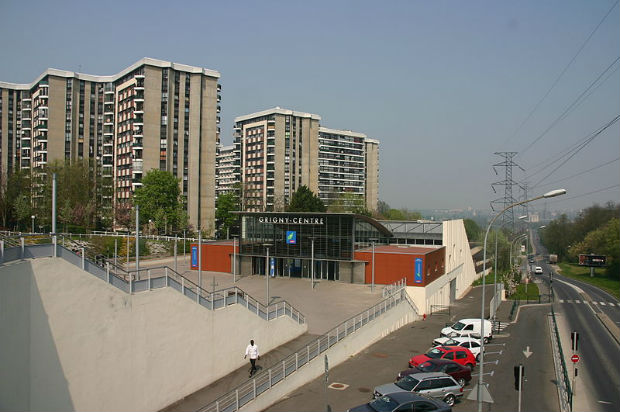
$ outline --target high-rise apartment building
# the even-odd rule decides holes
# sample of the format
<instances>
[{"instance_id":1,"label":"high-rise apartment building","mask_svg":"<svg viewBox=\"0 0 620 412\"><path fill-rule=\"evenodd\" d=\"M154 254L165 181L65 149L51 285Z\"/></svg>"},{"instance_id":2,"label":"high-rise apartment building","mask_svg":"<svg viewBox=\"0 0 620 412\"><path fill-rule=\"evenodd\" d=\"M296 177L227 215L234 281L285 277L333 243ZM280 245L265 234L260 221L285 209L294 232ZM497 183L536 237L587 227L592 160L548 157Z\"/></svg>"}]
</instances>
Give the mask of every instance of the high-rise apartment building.
<instances>
[{"instance_id":1,"label":"high-rise apartment building","mask_svg":"<svg viewBox=\"0 0 620 412\"><path fill-rule=\"evenodd\" d=\"M318 189L318 133L320 116L313 114L277 108L271 109L235 118L234 133L234 145L239 157L240 182L242 183L242 208L247 211L283 210L293 192L304 184L316 193Z\"/></svg>"},{"instance_id":2,"label":"high-rise apartment building","mask_svg":"<svg viewBox=\"0 0 620 412\"><path fill-rule=\"evenodd\" d=\"M55 160L68 160L72 162L88 159L96 170L101 186L110 188L102 200L104 207L130 207L130 200L135 189L141 185L142 176L151 169L167 170L180 180L180 185L190 222L194 227L212 232L214 224L215 166L216 146L219 140L220 86L218 82L220 74L216 71L148 58L144 58L117 74L109 76L97 76L49 68L30 84L16 84L0 82L0 168L3 173L10 173L19 168L29 170L35 179L45 173L45 165Z\"/></svg>"},{"instance_id":3,"label":"high-rise apartment building","mask_svg":"<svg viewBox=\"0 0 620 412\"><path fill-rule=\"evenodd\" d=\"M226 146L222 146L218 144L216 160L216 197L222 194L235 190L234 185L240 181L239 176L239 159L234 149L234 145Z\"/></svg>"},{"instance_id":4,"label":"high-rise apartment building","mask_svg":"<svg viewBox=\"0 0 620 412\"><path fill-rule=\"evenodd\" d=\"M378 187L378 140L369 139L362 133L321 127L319 115L276 108L235 118L233 155L238 166L234 182L242 182L242 208L247 211L282 211L289 202L291 194L304 184L320 197L327 206L340 201L345 193L348 199L357 199L370 210L376 210ZM225 191L227 187L223 186L218 191ZM222 177L222 181L231 182Z\"/></svg>"}]
</instances>

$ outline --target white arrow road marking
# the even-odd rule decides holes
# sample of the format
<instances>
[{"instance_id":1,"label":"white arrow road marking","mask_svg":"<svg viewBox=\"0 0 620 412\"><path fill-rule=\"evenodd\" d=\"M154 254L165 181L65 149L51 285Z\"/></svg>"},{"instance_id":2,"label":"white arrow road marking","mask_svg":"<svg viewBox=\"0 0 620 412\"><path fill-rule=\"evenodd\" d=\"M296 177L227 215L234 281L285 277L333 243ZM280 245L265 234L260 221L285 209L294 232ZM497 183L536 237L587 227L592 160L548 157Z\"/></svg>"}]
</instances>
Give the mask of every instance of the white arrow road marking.
<instances>
[{"instance_id":1,"label":"white arrow road marking","mask_svg":"<svg viewBox=\"0 0 620 412\"><path fill-rule=\"evenodd\" d=\"M525 351L523 351L524 354L526 358L528 358L534 353L530 351L530 347L528 346L527 346Z\"/></svg>"}]
</instances>

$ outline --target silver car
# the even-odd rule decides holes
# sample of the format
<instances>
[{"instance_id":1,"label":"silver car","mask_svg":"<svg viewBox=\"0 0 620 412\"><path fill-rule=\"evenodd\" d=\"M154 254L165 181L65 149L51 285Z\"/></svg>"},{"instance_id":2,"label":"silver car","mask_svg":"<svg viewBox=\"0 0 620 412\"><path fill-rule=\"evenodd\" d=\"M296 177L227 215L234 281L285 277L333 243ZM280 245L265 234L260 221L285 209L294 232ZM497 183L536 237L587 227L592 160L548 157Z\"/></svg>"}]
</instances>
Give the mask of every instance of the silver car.
<instances>
[{"instance_id":1,"label":"silver car","mask_svg":"<svg viewBox=\"0 0 620 412\"><path fill-rule=\"evenodd\" d=\"M389 393L402 392L415 392L425 396L439 399L451 406L455 403L456 399L463 396L463 388L450 376L442 372L436 372L426 373L417 373L405 376L394 383L390 383L379 386L375 388L373 396L377 398Z\"/></svg>"}]
</instances>

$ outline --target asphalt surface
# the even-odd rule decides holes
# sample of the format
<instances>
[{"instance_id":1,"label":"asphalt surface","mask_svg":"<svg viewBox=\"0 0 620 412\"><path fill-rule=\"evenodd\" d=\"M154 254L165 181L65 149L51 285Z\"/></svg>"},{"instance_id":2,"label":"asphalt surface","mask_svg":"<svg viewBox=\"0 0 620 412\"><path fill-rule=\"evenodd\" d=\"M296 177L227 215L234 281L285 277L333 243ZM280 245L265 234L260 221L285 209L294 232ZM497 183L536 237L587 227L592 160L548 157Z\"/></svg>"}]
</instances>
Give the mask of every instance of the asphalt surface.
<instances>
[{"instance_id":1,"label":"asphalt surface","mask_svg":"<svg viewBox=\"0 0 620 412\"><path fill-rule=\"evenodd\" d=\"M602 311L617 324L620 314L620 303L613 297L597 288L554 273L552 282L555 299L553 304L556 315L565 360L571 380L574 374L573 364L570 360L571 355L576 354L580 357L579 363L574 365L578 372L578 376L574 378L573 411L620 411L620 371L617 367L620 363L620 346L596 314L597 311ZM548 286L553 268L539 256L534 264L543 268L544 274L539 278ZM572 351L570 335L573 331L579 332L579 346L577 351ZM546 252L535 237L534 241L539 253L545 256ZM582 292L593 301L590 304Z\"/></svg>"},{"instance_id":2,"label":"asphalt surface","mask_svg":"<svg viewBox=\"0 0 620 412\"><path fill-rule=\"evenodd\" d=\"M326 388L325 378L321 377L290 393L279 402L266 409L270 412L289 411L313 411L326 410L327 403L332 411L343 411L371 400L374 387L394 380L399 371L406 369L411 356L425 352L431 345L432 339L438 336L441 328L447 323L463 318L480 316L481 287L475 287L464 297L456 302L448 313L435 314L424 320L418 321L399 329L345 362L329 370L328 383L339 388ZM515 411L518 406L518 392L514 390L513 367L521 361L525 366L527 381L523 386L522 411L559 410L547 320L550 305L534 305L520 309L517 323L507 324L512 302L502 302L497 317L507 325L488 345L485 357L485 374L484 379L494 403L483 403L483 411ZM464 397L452 408L456 411L477 410L477 402L467 399L478 380L477 374L464 389ZM488 286L486 295L490 301L492 286ZM529 347L529 359L522 353ZM474 375L480 370L476 366Z\"/></svg>"}]
</instances>

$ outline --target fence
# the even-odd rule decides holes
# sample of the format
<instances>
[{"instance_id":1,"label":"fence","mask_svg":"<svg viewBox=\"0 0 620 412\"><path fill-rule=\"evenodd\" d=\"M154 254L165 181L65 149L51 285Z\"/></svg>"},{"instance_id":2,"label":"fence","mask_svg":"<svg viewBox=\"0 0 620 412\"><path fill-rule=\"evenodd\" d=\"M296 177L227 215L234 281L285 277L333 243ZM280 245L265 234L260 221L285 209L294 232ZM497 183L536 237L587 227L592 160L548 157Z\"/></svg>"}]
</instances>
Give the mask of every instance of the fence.
<instances>
[{"instance_id":1,"label":"fence","mask_svg":"<svg viewBox=\"0 0 620 412\"><path fill-rule=\"evenodd\" d=\"M388 297L402 289L406 287L406 278L402 278L402 279L391 284L385 285L382 291L382 295L384 299L385 298Z\"/></svg>"},{"instance_id":2,"label":"fence","mask_svg":"<svg viewBox=\"0 0 620 412\"><path fill-rule=\"evenodd\" d=\"M235 412L258 396L284 380L299 369L318 357L330 348L368 323L402 302L409 302L414 310L416 310L404 289L403 289L367 310L347 320L320 337L315 341L301 348L289 356L256 375L253 379L248 380L231 391L199 409L198 412Z\"/></svg>"},{"instance_id":3,"label":"fence","mask_svg":"<svg viewBox=\"0 0 620 412\"><path fill-rule=\"evenodd\" d=\"M551 310L553 327L552 330L553 337L552 338L553 343L556 344L559 351L559 356L554 356L554 361L557 363L557 358L559 358L561 362L562 375L562 379L559 386L562 390L562 395L560 398L562 411L572 410L573 393L571 389L570 381L566 365L562 348L560 336L558 331L556 319L554 310L552 305ZM557 364L556 365L556 371L557 369Z\"/></svg>"},{"instance_id":4,"label":"fence","mask_svg":"<svg viewBox=\"0 0 620 412\"><path fill-rule=\"evenodd\" d=\"M187 278L167 266L163 266L137 270L126 270L98 255L93 255L93 251L83 247L77 253L57 244L57 240L48 236L30 235L31 236L9 237L3 236L0 240L0 263L26 258L45 257L60 257L123 291L130 294L158 288L170 287L208 309L213 310L236 304L241 304L258 316L268 321L283 316L287 316L300 324L305 324L305 317L288 302L282 301L266 306L236 286L208 292ZM153 276L156 272L159 276Z\"/></svg>"}]
</instances>

